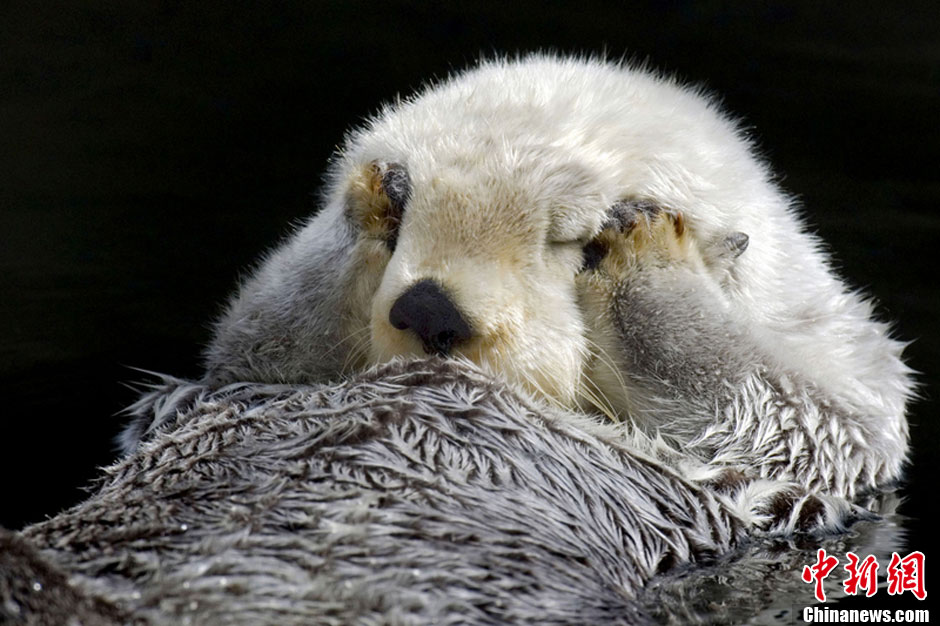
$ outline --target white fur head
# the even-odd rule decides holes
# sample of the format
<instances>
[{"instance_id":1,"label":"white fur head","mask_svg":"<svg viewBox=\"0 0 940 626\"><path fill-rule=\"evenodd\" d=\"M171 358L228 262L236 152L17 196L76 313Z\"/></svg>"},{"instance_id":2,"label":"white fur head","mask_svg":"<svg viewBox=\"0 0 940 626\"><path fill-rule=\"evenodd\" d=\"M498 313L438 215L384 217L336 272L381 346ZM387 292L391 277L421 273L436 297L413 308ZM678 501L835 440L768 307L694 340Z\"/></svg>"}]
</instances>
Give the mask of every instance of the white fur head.
<instances>
[{"instance_id":1,"label":"white fur head","mask_svg":"<svg viewBox=\"0 0 940 626\"><path fill-rule=\"evenodd\" d=\"M439 352L463 356L565 406L577 406L585 370L593 354L590 312L583 311L576 285L584 245L598 233L612 204L626 198L650 199L685 213L690 226L706 238L742 220L744 210L763 199L780 202L734 127L699 95L652 74L605 63L535 56L519 62L490 62L387 109L351 137L332 167L323 211L265 263L232 304L208 353L210 379L310 380L326 378L398 356ZM389 313L405 292L422 281L429 281L449 299L470 331L444 350L430 346L411 328L397 328Z\"/></svg>"},{"instance_id":2,"label":"white fur head","mask_svg":"<svg viewBox=\"0 0 940 626\"><path fill-rule=\"evenodd\" d=\"M604 313L578 291L584 246L599 233L612 205L623 200L648 201L681 213L696 240L708 243L737 230L751 235L747 262L736 266L725 291L745 321L761 323L769 336L789 337L796 308L824 307L844 290L831 277L813 239L803 235L787 204L737 128L702 95L649 72L596 61L535 56L518 61L491 61L387 108L349 138L331 167L322 211L263 263L230 305L207 353L207 379L214 383L247 380L298 382L321 381L402 355L444 354L465 357L548 399L570 407L582 405L598 382L588 380L611 343ZM828 354L818 346L830 333L823 327L788 341L787 355L810 364L804 353ZM615 375L599 375L605 394L616 394ZM443 328L428 322L428 316L451 319ZM862 306L855 316L865 321L870 311ZM819 371L834 370L831 363L819 362Z\"/></svg>"}]
</instances>

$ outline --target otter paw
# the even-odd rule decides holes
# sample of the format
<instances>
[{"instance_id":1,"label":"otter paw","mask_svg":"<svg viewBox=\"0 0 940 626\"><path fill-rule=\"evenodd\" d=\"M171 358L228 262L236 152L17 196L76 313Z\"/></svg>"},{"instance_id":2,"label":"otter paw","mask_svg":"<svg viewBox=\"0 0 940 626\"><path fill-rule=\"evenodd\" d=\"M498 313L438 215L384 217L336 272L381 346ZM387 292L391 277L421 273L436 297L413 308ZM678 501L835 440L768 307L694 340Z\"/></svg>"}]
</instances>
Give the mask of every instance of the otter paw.
<instances>
[{"instance_id":1,"label":"otter paw","mask_svg":"<svg viewBox=\"0 0 940 626\"><path fill-rule=\"evenodd\" d=\"M880 519L877 515L842 498L809 492L795 485L773 481L757 480L739 486L721 495L730 499L733 508L759 532L766 536L801 534L823 535L843 532L856 521Z\"/></svg>"},{"instance_id":2,"label":"otter paw","mask_svg":"<svg viewBox=\"0 0 940 626\"><path fill-rule=\"evenodd\" d=\"M724 468L713 472L696 481L703 487L722 494L732 494L740 489L744 488L750 479L745 470L736 468Z\"/></svg>"},{"instance_id":3,"label":"otter paw","mask_svg":"<svg viewBox=\"0 0 940 626\"><path fill-rule=\"evenodd\" d=\"M698 273L708 274L722 285L732 273L737 260L749 246L749 235L739 231L728 232L705 241L699 241L687 224L682 212L666 209L647 200L619 201L610 208L608 218L601 231L583 248L583 270L602 268L611 277L626 277L635 270L646 268L684 267Z\"/></svg>"},{"instance_id":4,"label":"otter paw","mask_svg":"<svg viewBox=\"0 0 940 626\"><path fill-rule=\"evenodd\" d=\"M631 257L636 262L651 260L662 263L687 261L694 252L694 242L681 213L665 209L649 202L638 201L636 202L618 202L611 209L611 217L605 228L605 232L616 231L619 235L620 253Z\"/></svg>"},{"instance_id":5,"label":"otter paw","mask_svg":"<svg viewBox=\"0 0 940 626\"><path fill-rule=\"evenodd\" d=\"M611 207L608 220L601 231L584 249L584 269L596 269L603 263L608 273L615 276L626 273L634 268L647 265L661 267L676 264L699 263L701 258L691 233L687 227L682 214L645 201L621 201Z\"/></svg>"}]
</instances>

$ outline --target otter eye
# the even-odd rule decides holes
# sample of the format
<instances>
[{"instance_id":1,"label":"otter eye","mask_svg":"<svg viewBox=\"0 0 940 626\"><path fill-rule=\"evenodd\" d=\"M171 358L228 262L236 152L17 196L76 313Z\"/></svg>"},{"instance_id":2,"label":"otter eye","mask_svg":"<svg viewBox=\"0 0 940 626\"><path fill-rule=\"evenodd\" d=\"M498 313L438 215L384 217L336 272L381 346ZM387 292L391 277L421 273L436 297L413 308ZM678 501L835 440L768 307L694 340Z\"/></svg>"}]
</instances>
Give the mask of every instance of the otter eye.
<instances>
[{"instance_id":1,"label":"otter eye","mask_svg":"<svg viewBox=\"0 0 940 626\"><path fill-rule=\"evenodd\" d=\"M597 239L593 239L584 246L582 250L582 271L592 270L596 269L607 254L609 249L607 244Z\"/></svg>"},{"instance_id":2,"label":"otter eye","mask_svg":"<svg viewBox=\"0 0 940 626\"><path fill-rule=\"evenodd\" d=\"M387 233L386 244L392 252L395 248L404 211L411 194L411 185L407 170L401 165L393 163L388 165L381 179L381 187L388 201L386 216Z\"/></svg>"}]
</instances>

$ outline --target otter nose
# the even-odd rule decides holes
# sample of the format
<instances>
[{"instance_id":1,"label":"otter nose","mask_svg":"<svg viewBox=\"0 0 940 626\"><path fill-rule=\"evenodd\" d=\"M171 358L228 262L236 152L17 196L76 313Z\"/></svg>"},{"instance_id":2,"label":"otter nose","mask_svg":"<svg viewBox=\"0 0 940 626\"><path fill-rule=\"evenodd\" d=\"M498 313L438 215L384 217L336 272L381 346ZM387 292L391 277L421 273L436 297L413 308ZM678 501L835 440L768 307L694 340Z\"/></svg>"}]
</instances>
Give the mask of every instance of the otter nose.
<instances>
[{"instance_id":1,"label":"otter nose","mask_svg":"<svg viewBox=\"0 0 940 626\"><path fill-rule=\"evenodd\" d=\"M411 330L422 342L424 351L428 354L447 355L454 345L470 338L472 334L471 328L449 296L433 280L425 279L414 284L397 299L391 308L388 321L398 330Z\"/></svg>"}]
</instances>

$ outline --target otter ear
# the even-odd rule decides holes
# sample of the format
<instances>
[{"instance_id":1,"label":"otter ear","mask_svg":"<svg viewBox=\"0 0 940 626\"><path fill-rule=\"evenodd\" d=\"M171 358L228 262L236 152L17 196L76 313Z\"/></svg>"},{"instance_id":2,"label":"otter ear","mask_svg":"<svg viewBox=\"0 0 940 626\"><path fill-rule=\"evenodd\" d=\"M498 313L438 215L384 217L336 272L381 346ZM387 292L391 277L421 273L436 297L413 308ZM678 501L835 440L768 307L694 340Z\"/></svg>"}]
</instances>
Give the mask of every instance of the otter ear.
<instances>
[{"instance_id":1,"label":"otter ear","mask_svg":"<svg viewBox=\"0 0 940 626\"><path fill-rule=\"evenodd\" d=\"M747 250L750 239L745 232L736 231L721 235L713 240L704 248L703 253L707 262L718 272L730 272L735 265L736 260Z\"/></svg>"},{"instance_id":2,"label":"otter ear","mask_svg":"<svg viewBox=\"0 0 940 626\"><path fill-rule=\"evenodd\" d=\"M355 174L349 187L347 207L347 214L366 236L385 240L390 250L394 251L400 226L407 203L411 195L411 183L406 169L401 164L373 161L364 166L360 171Z\"/></svg>"}]
</instances>

